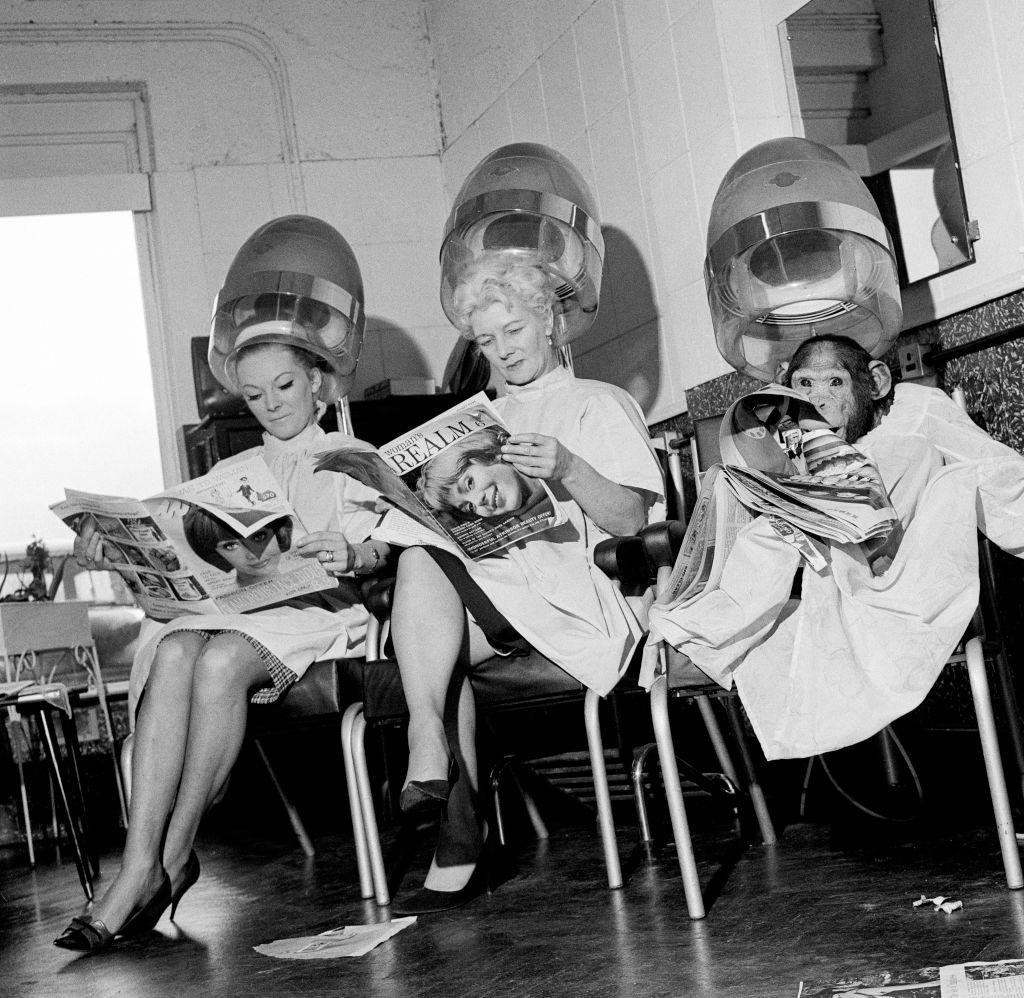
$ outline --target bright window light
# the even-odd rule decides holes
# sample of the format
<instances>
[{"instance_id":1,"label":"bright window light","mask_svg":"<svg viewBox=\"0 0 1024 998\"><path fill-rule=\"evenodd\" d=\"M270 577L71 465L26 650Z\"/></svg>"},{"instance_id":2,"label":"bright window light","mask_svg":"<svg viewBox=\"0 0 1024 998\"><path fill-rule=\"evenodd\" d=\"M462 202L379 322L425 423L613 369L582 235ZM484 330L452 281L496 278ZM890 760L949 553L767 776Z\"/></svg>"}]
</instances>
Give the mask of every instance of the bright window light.
<instances>
[{"instance_id":1,"label":"bright window light","mask_svg":"<svg viewBox=\"0 0 1024 998\"><path fill-rule=\"evenodd\" d=\"M0 552L20 556L33 535L46 541L54 552L67 551L74 536L47 508L64 497L64 488L143 498L162 489L162 473L133 218L130 211L0 218L0 296L4 303L0 405Z\"/></svg>"}]
</instances>

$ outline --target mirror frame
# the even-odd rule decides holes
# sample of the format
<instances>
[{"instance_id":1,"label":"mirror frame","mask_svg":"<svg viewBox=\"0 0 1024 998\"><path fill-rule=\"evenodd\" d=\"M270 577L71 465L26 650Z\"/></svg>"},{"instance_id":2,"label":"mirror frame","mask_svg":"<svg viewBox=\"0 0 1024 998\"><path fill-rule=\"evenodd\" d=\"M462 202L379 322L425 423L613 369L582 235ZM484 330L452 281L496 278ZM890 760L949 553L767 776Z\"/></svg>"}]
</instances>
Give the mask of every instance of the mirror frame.
<instances>
[{"instance_id":1,"label":"mirror frame","mask_svg":"<svg viewBox=\"0 0 1024 998\"><path fill-rule=\"evenodd\" d=\"M925 286L931 281L975 263L977 259L974 244L977 239L976 222L970 218L959 155L936 11L935 0L921 0L928 4L933 46L936 59L950 144L952 148L958 193L963 207L964 227L966 234L965 259L912 281L907 280L902 250L898 254L901 291ZM776 28L783 71L786 98L793 136L806 137L790 43L788 19L805 7L811 0L765 0L762 13ZM892 234L895 243L901 243L898 230Z\"/></svg>"}]
</instances>

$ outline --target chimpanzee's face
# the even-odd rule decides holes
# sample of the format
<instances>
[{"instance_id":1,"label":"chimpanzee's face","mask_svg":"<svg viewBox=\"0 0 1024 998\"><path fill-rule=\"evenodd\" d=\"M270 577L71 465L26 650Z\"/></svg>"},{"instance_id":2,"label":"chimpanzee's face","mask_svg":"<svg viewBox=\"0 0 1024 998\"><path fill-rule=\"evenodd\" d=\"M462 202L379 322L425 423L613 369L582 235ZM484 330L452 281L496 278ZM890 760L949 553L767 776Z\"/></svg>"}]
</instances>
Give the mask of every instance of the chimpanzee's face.
<instances>
[{"instance_id":1,"label":"chimpanzee's face","mask_svg":"<svg viewBox=\"0 0 1024 998\"><path fill-rule=\"evenodd\" d=\"M872 428L874 421L874 401L873 384L859 382L851 373L832 343L822 343L802 359L798 367L789 369L789 380L791 387L806 395L836 434L851 443L857 440Z\"/></svg>"}]
</instances>

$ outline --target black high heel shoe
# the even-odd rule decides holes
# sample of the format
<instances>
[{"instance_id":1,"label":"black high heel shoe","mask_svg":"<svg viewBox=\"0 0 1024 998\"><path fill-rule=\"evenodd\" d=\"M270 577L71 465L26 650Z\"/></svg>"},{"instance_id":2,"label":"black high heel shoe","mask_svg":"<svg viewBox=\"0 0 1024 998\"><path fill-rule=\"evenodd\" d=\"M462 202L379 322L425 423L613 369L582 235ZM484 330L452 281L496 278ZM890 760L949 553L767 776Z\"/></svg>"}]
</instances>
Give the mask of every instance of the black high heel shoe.
<instances>
[{"instance_id":1,"label":"black high heel shoe","mask_svg":"<svg viewBox=\"0 0 1024 998\"><path fill-rule=\"evenodd\" d=\"M435 913L451 910L464 906L484 893L491 893L494 886L494 872L497 866L497 848L496 837L486 833L476 859L476 864L465 885L456 891L440 891L424 887L407 896L396 901L391 908L396 915L415 915Z\"/></svg>"},{"instance_id":2,"label":"black high heel shoe","mask_svg":"<svg viewBox=\"0 0 1024 998\"><path fill-rule=\"evenodd\" d=\"M117 937L129 937L139 935L152 929L172 902L171 883L165 871L163 878L155 893L144 903L136 905L123 924L116 932L111 932L102 920L86 915L74 917L65 930L54 941L55 946L66 949L93 953L109 948Z\"/></svg>"},{"instance_id":3,"label":"black high heel shoe","mask_svg":"<svg viewBox=\"0 0 1024 998\"><path fill-rule=\"evenodd\" d=\"M454 756L450 759L448 777L444 780L411 781L402 789L399 799L399 807L405 816L410 818L424 816L429 811L439 806L444 818L451 791L458 779L459 769L458 760Z\"/></svg>"},{"instance_id":4,"label":"black high heel shoe","mask_svg":"<svg viewBox=\"0 0 1024 998\"><path fill-rule=\"evenodd\" d=\"M177 889L172 892L170 906L170 920L174 920L177 907L184 894L196 883L200 875L200 864L196 853L192 849L182 872L182 879Z\"/></svg>"}]
</instances>

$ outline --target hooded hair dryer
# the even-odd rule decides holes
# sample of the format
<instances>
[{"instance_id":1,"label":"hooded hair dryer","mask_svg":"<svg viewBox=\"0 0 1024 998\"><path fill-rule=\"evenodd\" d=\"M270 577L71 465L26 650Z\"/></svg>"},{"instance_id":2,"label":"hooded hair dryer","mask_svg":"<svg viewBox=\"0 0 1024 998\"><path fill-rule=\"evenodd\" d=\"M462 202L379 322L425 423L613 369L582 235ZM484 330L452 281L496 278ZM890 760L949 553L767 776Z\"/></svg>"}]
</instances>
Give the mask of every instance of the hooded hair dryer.
<instances>
[{"instance_id":1,"label":"hooded hair dryer","mask_svg":"<svg viewBox=\"0 0 1024 998\"><path fill-rule=\"evenodd\" d=\"M441 304L447 316L453 322L453 293L468 269L481 255L497 252L513 254L547 268L558 280L552 339L556 346L564 346L587 331L596 317L599 300L604 247L594 200L581 174L564 156L541 144L519 143L503 146L484 158L462 185L446 223L441 251Z\"/></svg>"},{"instance_id":2,"label":"hooded hair dryer","mask_svg":"<svg viewBox=\"0 0 1024 998\"><path fill-rule=\"evenodd\" d=\"M239 348L256 343L275 343L302 348L325 361L320 400L334 403L349 393L354 378L365 326L363 287L358 263L347 241L331 225L311 216L291 215L267 222L248 238L236 255L214 305L208 360L213 374L231 393L241 394L234 371Z\"/></svg>"},{"instance_id":3,"label":"hooded hair dryer","mask_svg":"<svg viewBox=\"0 0 1024 998\"><path fill-rule=\"evenodd\" d=\"M800 342L815 335L830 333L852 337L875 357L882 356L899 334L902 318L896 263L891 238L865 185L841 157L827 147L801 138L789 137L764 141L741 156L726 174L713 201L708 230L705 280L719 352L736 369L765 381L774 380L780 361L788 360Z\"/></svg>"}]
</instances>

